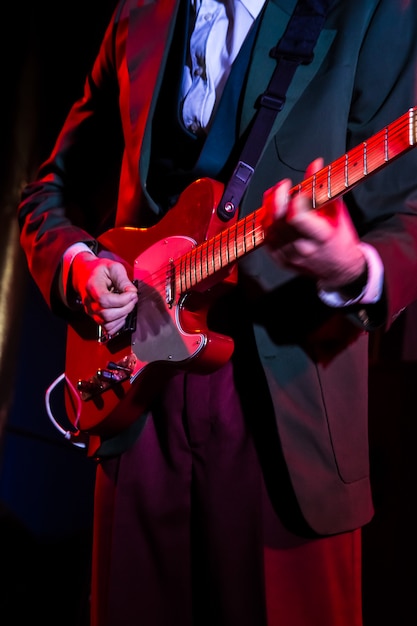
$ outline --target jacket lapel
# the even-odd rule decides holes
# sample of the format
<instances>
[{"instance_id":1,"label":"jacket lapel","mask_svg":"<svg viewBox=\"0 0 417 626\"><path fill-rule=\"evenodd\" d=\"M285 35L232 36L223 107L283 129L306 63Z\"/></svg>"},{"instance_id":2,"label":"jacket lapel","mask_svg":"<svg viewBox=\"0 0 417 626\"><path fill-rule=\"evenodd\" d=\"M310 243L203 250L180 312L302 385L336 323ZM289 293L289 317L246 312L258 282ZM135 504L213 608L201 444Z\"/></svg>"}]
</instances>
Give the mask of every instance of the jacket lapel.
<instances>
[{"instance_id":1,"label":"jacket lapel","mask_svg":"<svg viewBox=\"0 0 417 626\"><path fill-rule=\"evenodd\" d=\"M138 160L141 159L141 173L147 172L149 157L149 135L146 131L148 119L154 108L169 48L168 44L172 38L179 0L160 0L154 1L140 0L137 6L130 14L126 46L127 67L130 85L128 106L132 144ZM249 70L248 88L245 94L241 125L242 130L248 125L255 112L254 104L259 96L266 88L276 64L275 60L269 56L269 52L283 34L296 0L267 0ZM272 132L276 132L286 118L295 102L315 75L328 51L336 33L334 30L323 30L316 45L314 59L310 65L299 67L287 93L287 100L284 108L277 117Z\"/></svg>"},{"instance_id":2,"label":"jacket lapel","mask_svg":"<svg viewBox=\"0 0 417 626\"><path fill-rule=\"evenodd\" d=\"M175 19L179 4L179 0L159 0L155 1L139 0L137 8L130 13L126 45L127 70L129 77L129 101L126 105L129 111L131 138L138 162L149 157L149 150L144 148L142 144L146 132L147 122L155 105L166 60L175 25Z\"/></svg>"}]
</instances>

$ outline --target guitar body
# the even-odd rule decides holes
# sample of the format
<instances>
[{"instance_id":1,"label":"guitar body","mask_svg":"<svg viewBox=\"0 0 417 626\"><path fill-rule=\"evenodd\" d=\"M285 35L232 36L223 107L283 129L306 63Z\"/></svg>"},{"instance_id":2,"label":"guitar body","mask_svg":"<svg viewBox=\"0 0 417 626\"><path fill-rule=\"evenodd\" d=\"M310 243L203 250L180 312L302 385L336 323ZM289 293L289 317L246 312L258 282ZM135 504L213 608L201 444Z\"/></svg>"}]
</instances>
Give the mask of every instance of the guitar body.
<instances>
[{"instance_id":1,"label":"guitar body","mask_svg":"<svg viewBox=\"0 0 417 626\"><path fill-rule=\"evenodd\" d=\"M129 425L145 410L167 376L179 368L205 372L214 370L224 364L231 356L234 346L231 338L210 331L207 326L207 316L211 303L221 290L234 284L236 275L231 266L213 281L202 281L192 289L179 291L171 273L175 269L172 262L179 258L185 258L195 246L224 229L225 225L217 216L216 209L223 192L223 185L210 179L200 179L186 189L177 203L158 224L147 229L120 227L109 230L100 237L101 255L123 261L138 287L139 301L130 328L109 339L101 335L100 329L84 312L68 326L66 351L65 390L66 409L70 422L79 430L92 435L111 436Z\"/></svg>"}]
</instances>

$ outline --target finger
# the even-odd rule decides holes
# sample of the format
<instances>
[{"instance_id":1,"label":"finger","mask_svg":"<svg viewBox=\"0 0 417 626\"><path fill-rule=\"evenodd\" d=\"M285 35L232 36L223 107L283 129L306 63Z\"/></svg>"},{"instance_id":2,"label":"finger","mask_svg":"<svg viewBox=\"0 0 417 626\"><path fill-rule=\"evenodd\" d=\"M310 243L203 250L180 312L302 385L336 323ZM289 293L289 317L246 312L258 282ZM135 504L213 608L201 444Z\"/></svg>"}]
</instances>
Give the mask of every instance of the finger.
<instances>
[{"instance_id":1,"label":"finger","mask_svg":"<svg viewBox=\"0 0 417 626\"><path fill-rule=\"evenodd\" d=\"M105 327L106 331L114 334L115 330L114 329L116 325L119 329L123 327L127 316L134 308L135 304L132 302L122 307L103 308L96 302L92 302L86 306L86 311L93 319L96 323Z\"/></svg>"},{"instance_id":2,"label":"finger","mask_svg":"<svg viewBox=\"0 0 417 626\"><path fill-rule=\"evenodd\" d=\"M291 211L288 218L288 222L297 232L300 236L318 242L322 242L326 241L331 237L334 230L335 223L333 214L330 219L326 213L314 211L307 198L300 196L293 200L291 207Z\"/></svg>"},{"instance_id":3,"label":"finger","mask_svg":"<svg viewBox=\"0 0 417 626\"><path fill-rule=\"evenodd\" d=\"M276 185L268 189L263 195L264 225L267 230L273 223L286 215L289 199L289 194L291 183L290 179L284 179L276 184Z\"/></svg>"},{"instance_id":4,"label":"finger","mask_svg":"<svg viewBox=\"0 0 417 626\"><path fill-rule=\"evenodd\" d=\"M117 320L109 322L104 322L100 323L100 325L104 331L105 335L106 335L107 339L110 339L118 333L123 329L125 324L125 319L121 320Z\"/></svg>"},{"instance_id":5,"label":"finger","mask_svg":"<svg viewBox=\"0 0 417 626\"><path fill-rule=\"evenodd\" d=\"M127 274L126 268L120 263L114 263L108 267L108 274L112 284L113 291L120 293L127 292L137 292L137 288L135 286L129 278Z\"/></svg>"},{"instance_id":6,"label":"finger","mask_svg":"<svg viewBox=\"0 0 417 626\"><path fill-rule=\"evenodd\" d=\"M290 204L288 212L288 221L291 222L296 215L304 214L310 212L312 208L312 204L310 196L303 192L297 193L293 197L293 202ZM322 157L319 157L312 161L308 166L305 173L304 180L306 180L311 177L321 169L322 169L324 161Z\"/></svg>"},{"instance_id":7,"label":"finger","mask_svg":"<svg viewBox=\"0 0 417 626\"><path fill-rule=\"evenodd\" d=\"M123 291L125 292L109 291L105 292L99 295L97 299L97 303L101 308L108 309L119 309L128 306L137 302L138 296L136 288L132 291Z\"/></svg>"},{"instance_id":8,"label":"finger","mask_svg":"<svg viewBox=\"0 0 417 626\"><path fill-rule=\"evenodd\" d=\"M322 157L318 157L309 164L306 170L305 177L305 179L308 178L318 172L319 170L323 168L324 162L323 158Z\"/></svg>"},{"instance_id":9,"label":"finger","mask_svg":"<svg viewBox=\"0 0 417 626\"><path fill-rule=\"evenodd\" d=\"M312 206L311 199L304 192L297 193L292 198L287 210L287 222L290 224L295 224L298 217L303 215L308 214L312 211Z\"/></svg>"}]
</instances>

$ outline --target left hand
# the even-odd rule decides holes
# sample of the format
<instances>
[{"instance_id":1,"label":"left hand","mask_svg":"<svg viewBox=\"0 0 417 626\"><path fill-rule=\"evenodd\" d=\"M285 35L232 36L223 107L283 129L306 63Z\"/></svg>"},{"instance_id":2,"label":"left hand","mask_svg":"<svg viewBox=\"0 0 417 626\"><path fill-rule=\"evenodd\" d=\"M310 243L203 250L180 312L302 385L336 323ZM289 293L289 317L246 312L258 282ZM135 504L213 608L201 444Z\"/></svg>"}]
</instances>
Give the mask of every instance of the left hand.
<instances>
[{"instance_id":1,"label":"left hand","mask_svg":"<svg viewBox=\"0 0 417 626\"><path fill-rule=\"evenodd\" d=\"M360 241L345 204L341 198L329 202L313 211L310 198L301 192L292 197L289 196L292 181L285 179L265 192L263 199L264 216L263 223L266 234L266 241L271 254L279 263L312 277L319 282L321 288L335 290L357 279L365 269L365 257L359 245ZM306 178L323 167L323 159L315 159L307 169Z\"/></svg>"}]
</instances>

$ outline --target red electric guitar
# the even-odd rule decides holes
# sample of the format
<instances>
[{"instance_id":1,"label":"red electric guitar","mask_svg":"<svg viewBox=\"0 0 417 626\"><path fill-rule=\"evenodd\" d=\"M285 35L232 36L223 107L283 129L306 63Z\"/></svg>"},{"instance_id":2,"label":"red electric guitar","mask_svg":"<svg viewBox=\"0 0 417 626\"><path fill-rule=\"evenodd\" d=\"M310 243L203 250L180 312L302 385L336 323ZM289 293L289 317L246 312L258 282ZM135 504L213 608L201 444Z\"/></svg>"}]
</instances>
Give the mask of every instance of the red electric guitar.
<instances>
[{"instance_id":1,"label":"red electric guitar","mask_svg":"<svg viewBox=\"0 0 417 626\"><path fill-rule=\"evenodd\" d=\"M208 371L218 368L230 358L234 347L232 338L212 332L207 326L207 312L219 289L233 285L237 260L264 244L265 236L260 208L245 217L226 224L215 213L224 189L222 184L206 177L193 183L182 193L176 206L156 225L147 229L123 227L111 229L98 238L104 255L124 261L138 287L139 299L136 312L126 322L125 329L113 338L107 338L99 327L84 313L68 327L66 353L65 384L65 403L69 420L79 431L93 435L108 436L118 433L145 409L164 377L177 368ZM363 143L293 188L290 193L296 194L302 191L311 196L314 209L347 192L361 181L416 145L417 139L417 106L413 108Z\"/></svg>"}]
</instances>

